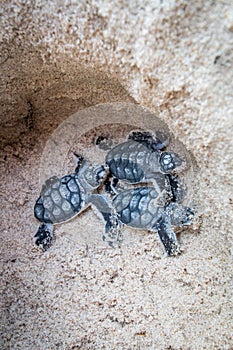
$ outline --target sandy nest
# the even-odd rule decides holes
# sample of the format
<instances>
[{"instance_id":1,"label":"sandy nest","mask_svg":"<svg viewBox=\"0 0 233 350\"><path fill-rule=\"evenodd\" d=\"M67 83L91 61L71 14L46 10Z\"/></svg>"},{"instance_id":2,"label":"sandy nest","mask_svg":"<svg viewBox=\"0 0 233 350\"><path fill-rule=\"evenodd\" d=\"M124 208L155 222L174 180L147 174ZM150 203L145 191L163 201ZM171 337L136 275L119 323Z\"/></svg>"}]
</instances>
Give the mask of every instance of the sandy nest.
<instances>
[{"instance_id":1,"label":"sandy nest","mask_svg":"<svg viewBox=\"0 0 233 350\"><path fill-rule=\"evenodd\" d=\"M1 90L1 279L1 349L171 349L175 350L232 349L232 235L233 109L233 30L232 7L229 1L157 1L133 1L113 4L103 1L58 2L41 0L37 2L7 1L2 5ZM165 122L173 136L181 142L191 155L195 165L194 188L190 197L196 213L196 219L193 226L178 235L184 252L175 258L164 258L157 237L126 229L124 235L128 237L120 249L112 249L98 243L103 227L101 220L90 209L74 220L56 227L56 242L45 254L35 246L33 236L39 224L33 216L33 206L40 192L41 182L46 173L67 171L69 154L62 154L52 166L44 160L45 151L53 135L70 116L98 105L131 103L145 107ZM92 125L86 125L90 131L98 123L99 117L94 115Z\"/></svg>"}]
</instances>

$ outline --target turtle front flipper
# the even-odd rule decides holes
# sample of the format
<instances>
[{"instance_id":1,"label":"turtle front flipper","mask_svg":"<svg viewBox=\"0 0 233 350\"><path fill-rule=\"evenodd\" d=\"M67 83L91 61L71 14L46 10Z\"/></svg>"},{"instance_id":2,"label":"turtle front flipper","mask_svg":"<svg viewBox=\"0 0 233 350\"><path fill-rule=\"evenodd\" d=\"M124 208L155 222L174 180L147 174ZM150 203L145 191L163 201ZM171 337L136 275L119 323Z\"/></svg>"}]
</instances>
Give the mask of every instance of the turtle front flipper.
<instances>
[{"instance_id":1,"label":"turtle front flipper","mask_svg":"<svg viewBox=\"0 0 233 350\"><path fill-rule=\"evenodd\" d=\"M84 162L84 157L75 153L73 153L73 160L74 162L76 167L75 168L75 173L78 174L80 169Z\"/></svg>"},{"instance_id":2,"label":"turtle front flipper","mask_svg":"<svg viewBox=\"0 0 233 350\"><path fill-rule=\"evenodd\" d=\"M109 245L111 248L119 247L119 245L122 240L122 236L120 228L121 228L121 223L118 218L116 214L112 213L103 213L102 211L102 214L106 223L105 226L105 231L103 235L103 241L106 241Z\"/></svg>"},{"instance_id":3,"label":"turtle front flipper","mask_svg":"<svg viewBox=\"0 0 233 350\"><path fill-rule=\"evenodd\" d=\"M179 176L175 174L168 174L166 175L169 181L171 189L172 196L171 201L177 203L182 203L185 197L187 190L187 188L185 184Z\"/></svg>"},{"instance_id":4,"label":"turtle front flipper","mask_svg":"<svg viewBox=\"0 0 233 350\"><path fill-rule=\"evenodd\" d=\"M88 203L90 203L96 207L101 214L105 222L105 230L103 236L103 241L107 242L111 247L118 247L122 239L121 228L121 222L118 217L111 205L109 201L104 195L97 194L93 194L88 197Z\"/></svg>"},{"instance_id":5,"label":"turtle front flipper","mask_svg":"<svg viewBox=\"0 0 233 350\"><path fill-rule=\"evenodd\" d=\"M116 187L119 181L120 180L114 177L113 178L111 174L108 174L104 182L104 186L105 192L111 195L116 195L117 193Z\"/></svg>"},{"instance_id":6,"label":"turtle front flipper","mask_svg":"<svg viewBox=\"0 0 233 350\"><path fill-rule=\"evenodd\" d=\"M36 238L35 243L38 246L43 247L41 248L45 251L52 245L53 237L53 225L50 223L41 223L34 237Z\"/></svg>"},{"instance_id":7,"label":"turtle front flipper","mask_svg":"<svg viewBox=\"0 0 233 350\"><path fill-rule=\"evenodd\" d=\"M176 235L171 226L170 219L166 216L162 216L160 220L157 223L155 227L162 243L168 256L177 255L180 253L179 245L177 240Z\"/></svg>"}]
</instances>

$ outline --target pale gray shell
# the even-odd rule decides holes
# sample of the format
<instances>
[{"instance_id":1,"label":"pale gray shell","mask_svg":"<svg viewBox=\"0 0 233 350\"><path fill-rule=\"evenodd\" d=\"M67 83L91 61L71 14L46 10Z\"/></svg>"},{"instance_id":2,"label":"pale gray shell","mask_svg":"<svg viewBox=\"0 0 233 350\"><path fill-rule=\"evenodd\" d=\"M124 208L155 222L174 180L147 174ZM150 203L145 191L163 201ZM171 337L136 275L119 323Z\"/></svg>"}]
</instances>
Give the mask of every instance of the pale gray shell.
<instances>
[{"instance_id":1,"label":"pale gray shell","mask_svg":"<svg viewBox=\"0 0 233 350\"><path fill-rule=\"evenodd\" d=\"M65 221L69 219L73 216L80 211L84 204L84 194L82 191L78 181L78 174L71 174L60 178L54 177L46 181L46 183L43 187L40 196L36 202L34 209L34 214L37 219L42 222L49 223L57 223Z\"/></svg>"},{"instance_id":2,"label":"pale gray shell","mask_svg":"<svg viewBox=\"0 0 233 350\"><path fill-rule=\"evenodd\" d=\"M160 155L159 151L150 150L146 146L139 142L135 142L134 140L129 140L125 142L118 145L111 150L109 152L106 157L106 162L112 175L119 179L132 183L138 183L142 181L150 170L151 158L153 156L153 167L157 167L159 172L159 165L158 160Z\"/></svg>"},{"instance_id":3,"label":"pale gray shell","mask_svg":"<svg viewBox=\"0 0 233 350\"><path fill-rule=\"evenodd\" d=\"M158 206L157 202L158 196L158 192L152 187L141 187L138 188L126 190L118 194L113 200L113 204L120 219L126 225L138 228L146 229L152 229L160 218L165 208Z\"/></svg>"}]
</instances>

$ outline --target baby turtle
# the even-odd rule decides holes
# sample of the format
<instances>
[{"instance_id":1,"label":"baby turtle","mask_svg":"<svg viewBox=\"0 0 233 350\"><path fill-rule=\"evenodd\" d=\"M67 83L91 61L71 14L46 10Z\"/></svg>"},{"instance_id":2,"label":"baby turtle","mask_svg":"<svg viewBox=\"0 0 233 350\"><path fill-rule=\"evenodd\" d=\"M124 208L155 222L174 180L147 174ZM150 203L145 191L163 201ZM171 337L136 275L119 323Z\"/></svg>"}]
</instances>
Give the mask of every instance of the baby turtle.
<instances>
[{"instance_id":1,"label":"baby turtle","mask_svg":"<svg viewBox=\"0 0 233 350\"><path fill-rule=\"evenodd\" d=\"M113 194L116 193L115 189L120 179L127 184L139 184L152 182L159 193L160 189L164 190L168 182L172 192L173 200L180 203L183 200L185 192L185 187L176 173L182 165L183 161L178 155L172 152L168 152L164 151L170 140L161 132L156 132L156 136L155 139L150 132L133 131L129 136L127 141L117 145L109 151L106 157L106 161L110 171L104 183L106 192Z\"/></svg>"},{"instance_id":2,"label":"baby turtle","mask_svg":"<svg viewBox=\"0 0 233 350\"><path fill-rule=\"evenodd\" d=\"M35 216L41 223L35 236L37 245L41 246L45 251L51 245L53 237L53 225L66 221L75 216L90 205L94 205L102 215L105 222L105 232L102 238L113 247L118 245L121 239L120 227L122 223L139 229L146 229L158 233L168 256L179 254L179 245L172 227L189 225L194 214L192 209L181 205L185 194L184 186L176 173L183 161L177 154L165 151L167 140L153 137L150 132L132 132L126 142L119 144L111 149L106 156L106 165L92 165L81 157L77 157L77 166L75 172L61 178L53 177L47 180L35 205L34 212ZM98 193L105 181L105 190L109 185L108 192L115 194L111 201L103 194ZM123 184L123 189L117 185L118 180ZM109 177L113 177L113 185L110 185ZM130 188L124 188L125 183Z\"/></svg>"},{"instance_id":3,"label":"baby turtle","mask_svg":"<svg viewBox=\"0 0 233 350\"><path fill-rule=\"evenodd\" d=\"M194 214L193 210L188 207L180 205L167 199L167 203L163 206L159 205L158 200L159 194L154 187L143 186L138 188L124 190L124 191L116 195L113 200L113 205L122 223L135 228L157 232L168 256L179 254L180 251L178 242L172 226L185 226L190 225Z\"/></svg>"},{"instance_id":4,"label":"baby turtle","mask_svg":"<svg viewBox=\"0 0 233 350\"><path fill-rule=\"evenodd\" d=\"M172 152L161 151L165 146L165 144L161 142L156 142L148 132L140 133L142 132L134 132L129 137L127 141L119 144L109 151L106 157L106 163L109 167L110 173L116 178L127 182L133 184L150 181L153 180L154 174L158 173L169 174L180 168L183 162L177 154Z\"/></svg>"},{"instance_id":5,"label":"baby turtle","mask_svg":"<svg viewBox=\"0 0 233 350\"><path fill-rule=\"evenodd\" d=\"M41 223L35 236L36 240L36 245L41 246L45 251L49 248L52 242L53 236L53 224L61 223L68 220L73 217L89 205L93 204L99 211L102 215L105 222L105 233L103 238L112 246L115 241L119 241L120 237L114 237L120 235L118 228L119 222L110 203L106 197L94 192L100 185L106 175L106 168L102 165L92 165L88 162L84 161L82 157L77 156L77 163L76 172L65 176L61 178L55 177L48 179L42 189L40 196L36 202L34 209L34 215Z\"/></svg>"},{"instance_id":6,"label":"baby turtle","mask_svg":"<svg viewBox=\"0 0 233 350\"><path fill-rule=\"evenodd\" d=\"M175 172L182 164L181 158L176 154L172 152L161 151L168 143L166 140L162 142L158 138L154 139L150 132L133 132L129 137L127 141L116 146L107 153L106 160L110 170L110 174L105 181L105 188L107 192L117 195L113 198L113 205L122 223L136 228L157 231L166 251L167 255L175 255L179 253L179 247L175 233L171 226L181 226L190 225L194 213L192 209L181 205L185 195L185 186L179 177ZM126 183L132 185L137 185L137 187L131 188L123 188ZM113 180L111 185L110 178L113 175ZM119 180L121 180L121 186L117 185ZM120 188L120 193L116 192Z\"/></svg>"}]
</instances>

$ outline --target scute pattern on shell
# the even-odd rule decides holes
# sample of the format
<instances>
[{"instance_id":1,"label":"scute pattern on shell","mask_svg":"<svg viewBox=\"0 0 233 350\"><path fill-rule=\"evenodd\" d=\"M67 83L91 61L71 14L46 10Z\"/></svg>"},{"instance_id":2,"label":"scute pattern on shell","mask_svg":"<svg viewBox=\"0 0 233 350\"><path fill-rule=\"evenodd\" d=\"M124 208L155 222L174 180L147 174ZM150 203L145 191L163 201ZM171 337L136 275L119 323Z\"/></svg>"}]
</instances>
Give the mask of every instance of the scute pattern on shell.
<instances>
[{"instance_id":1,"label":"scute pattern on shell","mask_svg":"<svg viewBox=\"0 0 233 350\"><path fill-rule=\"evenodd\" d=\"M144 173L142 169L132 162L126 159L113 159L108 162L108 165L110 169L112 174L116 175L119 180L123 179L127 179L127 181L131 183L135 183L139 182L143 179L144 175Z\"/></svg>"},{"instance_id":2,"label":"scute pattern on shell","mask_svg":"<svg viewBox=\"0 0 233 350\"><path fill-rule=\"evenodd\" d=\"M156 206L156 201L158 194L153 187L141 187L139 188L126 190L120 193L113 199L113 203L116 210L118 214L120 219L123 223L133 227L142 228L146 228L150 229L153 228L154 224L159 218L164 208Z\"/></svg>"},{"instance_id":3,"label":"scute pattern on shell","mask_svg":"<svg viewBox=\"0 0 233 350\"><path fill-rule=\"evenodd\" d=\"M144 170L147 166L150 160L150 157L153 151L149 149L142 144L133 140L129 140L126 142L118 145L111 150L109 152L106 158L106 162L108 165L111 173L117 178L121 180L125 180L131 183L139 183L143 179L144 175Z\"/></svg>"},{"instance_id":4,"label":"scute pattern on shell","mask_svg":"<svg viewBox=\"0 0 233 350\"><path fill-rule=\"evenodd\" d=\"M37 201L34 210L35 216L39 221L47 223L58 223L67 220L73 216L80 211L83 202L82 195L78 181L78 175L76 174L65 175L62 179L53 178L53 182L51 187L51 181L44 186L42 190L41 195Z\"/></svg>"}]
</instances>

